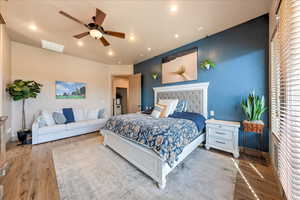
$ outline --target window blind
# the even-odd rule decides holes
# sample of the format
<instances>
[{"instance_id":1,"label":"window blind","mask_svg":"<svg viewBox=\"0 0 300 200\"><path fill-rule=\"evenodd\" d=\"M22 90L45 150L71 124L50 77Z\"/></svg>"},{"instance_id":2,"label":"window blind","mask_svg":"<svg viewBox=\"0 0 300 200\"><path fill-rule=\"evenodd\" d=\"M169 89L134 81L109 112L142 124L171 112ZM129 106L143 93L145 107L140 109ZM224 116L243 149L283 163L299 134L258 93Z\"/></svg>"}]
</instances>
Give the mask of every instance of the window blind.
<instances>
[{"instance_id":1,"label":"window blind","mask_svg":"<svg viewBox=\"0 0 300 200\"><path fill-rule=\"evenodd\" d=\"M274 79L279 76L279 83L275 80L274 86L279 92L274 95L275 105L279 105L279 111L276 113L276 107L273 108L273 101L272 104L272 113L275 112L274 116L279 113L279 121L278 125L272 120L272 127L274 124L274 132L278 131L279 140L278 159L278 169L279 177L288 200L296 200L300 199L300 0L283 0L279 12L279 23L277 40L279 41L279 60L273 62L279 62L279 72L274 72ZM274 44L275 47L278 44Z\"/></svg>"},{"instance_id":2,"label":"window blind","mask_svg":"<svg viewBox=\"0 0 300 200\"><path fill-rule=\"evenodd\" d=\"M279 106L280 108L280 45L279 34L277 30L271 42L271 125L272 123L271 129L273 134L278 138L280 137L279 135L280 111Z\"/></svg>"}]
</instances>

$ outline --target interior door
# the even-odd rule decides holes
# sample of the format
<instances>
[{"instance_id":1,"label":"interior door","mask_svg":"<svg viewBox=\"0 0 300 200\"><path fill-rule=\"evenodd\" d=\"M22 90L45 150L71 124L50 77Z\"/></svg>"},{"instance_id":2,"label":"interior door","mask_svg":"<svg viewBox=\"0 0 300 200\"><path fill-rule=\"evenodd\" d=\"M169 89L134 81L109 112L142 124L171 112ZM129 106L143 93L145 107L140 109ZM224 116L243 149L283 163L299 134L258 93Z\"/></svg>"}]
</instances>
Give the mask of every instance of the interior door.
<instances>
[{"instance_id":1,"label":"interior door","mask_svg":"<svg viewBox=\"0 0 300 200\"><path fill-rule=\"evenodd\" d=\"M138 74L130 75L129 78L129 93L128 108L128 112L131 113L135 113L141 111L141 75L140 73Z\"/></svg>"}]
</instances>

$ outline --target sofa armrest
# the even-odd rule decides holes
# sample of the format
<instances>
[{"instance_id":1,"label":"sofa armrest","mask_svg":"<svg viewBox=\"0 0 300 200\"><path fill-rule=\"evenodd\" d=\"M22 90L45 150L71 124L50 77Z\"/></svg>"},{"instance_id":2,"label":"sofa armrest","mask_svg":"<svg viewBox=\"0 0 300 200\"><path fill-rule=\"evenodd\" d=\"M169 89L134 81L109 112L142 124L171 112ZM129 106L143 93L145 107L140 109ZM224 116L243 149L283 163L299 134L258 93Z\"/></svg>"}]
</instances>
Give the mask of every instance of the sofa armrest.
<instances>
[{"instance_id":1,"label":"sofa armrest","mask_svg":"<svg viewBox=\"0 0 300 200\"><path fill-rule=\"evenodd\" d=\"M38 116L37 116L32 125L32 144L37 144L38 142L38 138L39 128L43 127L45 125L42 123L43 119L41 115L40 115Z\"/></svg>"}]
</instances>

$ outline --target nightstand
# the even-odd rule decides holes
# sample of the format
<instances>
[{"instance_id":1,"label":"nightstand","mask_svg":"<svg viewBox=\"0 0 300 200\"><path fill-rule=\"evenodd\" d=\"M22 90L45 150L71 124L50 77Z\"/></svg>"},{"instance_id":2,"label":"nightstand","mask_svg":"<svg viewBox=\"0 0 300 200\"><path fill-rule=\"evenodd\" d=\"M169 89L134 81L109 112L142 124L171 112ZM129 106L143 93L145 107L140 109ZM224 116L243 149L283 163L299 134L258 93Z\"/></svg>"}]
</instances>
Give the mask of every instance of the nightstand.
<instances>
[{"instance_id":1,"label":"nightstand","mask_svg":"<svg viewBox=\"0 0 300 200\"><path fill-rule=\"evenodd\" d=\"M239 158L239 153L238 138L240 123L238 122L229 121L215 120L206 120L206 146L205 144L206 149L214 148L228 152L232 153L235 158Z\"/></svg>"}]
</instances>

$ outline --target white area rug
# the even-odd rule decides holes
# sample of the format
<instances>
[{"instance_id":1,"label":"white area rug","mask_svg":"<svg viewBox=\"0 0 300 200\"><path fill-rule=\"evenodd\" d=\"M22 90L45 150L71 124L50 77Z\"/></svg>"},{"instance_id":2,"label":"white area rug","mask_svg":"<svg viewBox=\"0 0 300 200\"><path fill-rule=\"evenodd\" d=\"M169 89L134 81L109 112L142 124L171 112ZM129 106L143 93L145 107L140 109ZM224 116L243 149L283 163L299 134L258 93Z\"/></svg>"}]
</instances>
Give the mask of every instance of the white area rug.
<instances>
[{"instance_id":1,"label":"white area rug","mask_svg":"<svg viewBox=\"0 0 300 200\"><path fill-rule=\"evenodd\" d=\"M161 200L178 200L182 199L187 200L225 200L233 199L235 180L237 172L231 159L227 157L198 148L190 155L175 169L167 176L167 184L165 190L159 190L154 181L125 160L113 151L99 143L99 138L95 138L57 148L53 150L53 158L55 166L61 200Z\"/></svg>"}]
</instances>

